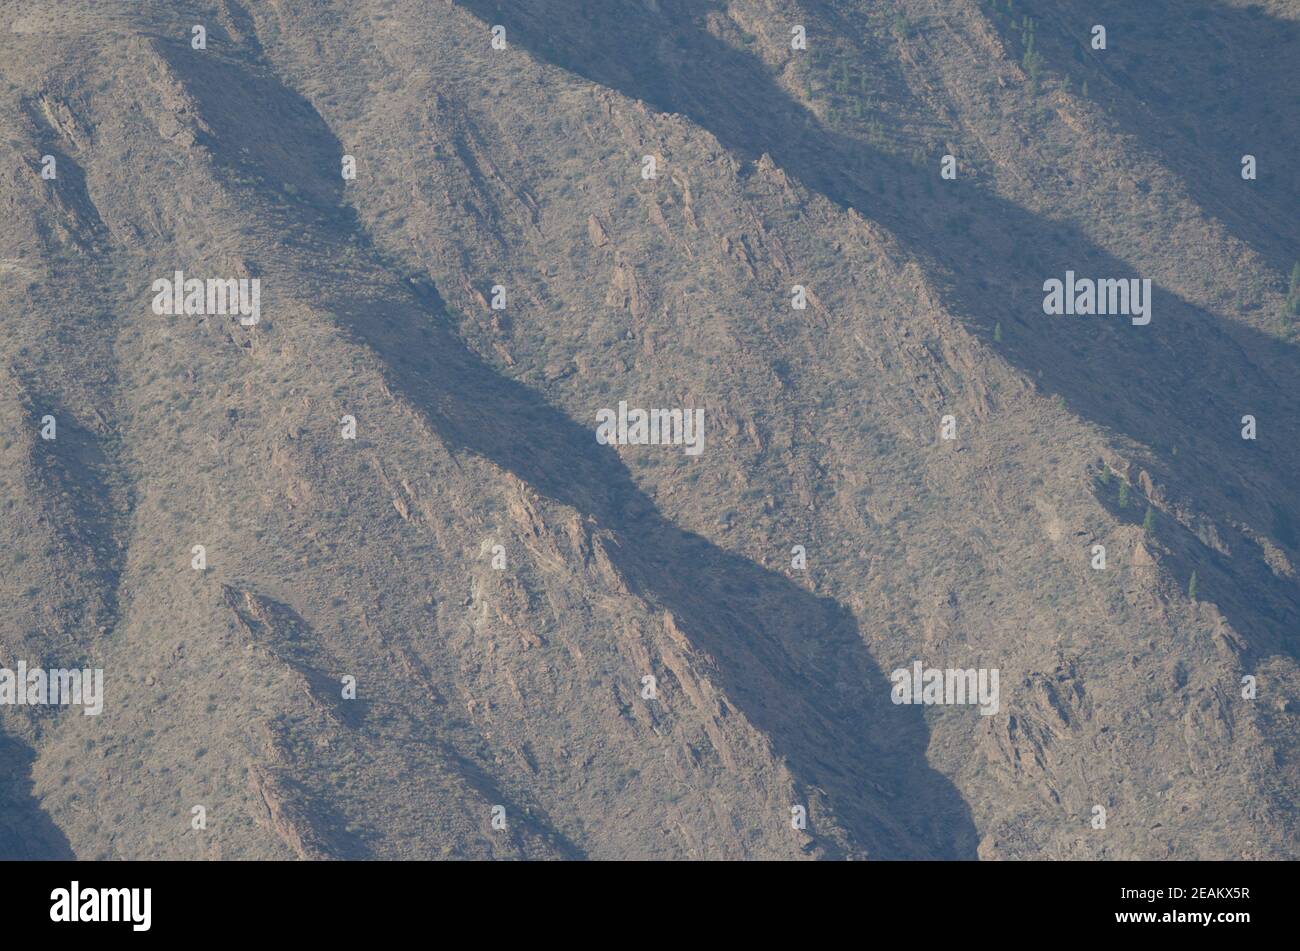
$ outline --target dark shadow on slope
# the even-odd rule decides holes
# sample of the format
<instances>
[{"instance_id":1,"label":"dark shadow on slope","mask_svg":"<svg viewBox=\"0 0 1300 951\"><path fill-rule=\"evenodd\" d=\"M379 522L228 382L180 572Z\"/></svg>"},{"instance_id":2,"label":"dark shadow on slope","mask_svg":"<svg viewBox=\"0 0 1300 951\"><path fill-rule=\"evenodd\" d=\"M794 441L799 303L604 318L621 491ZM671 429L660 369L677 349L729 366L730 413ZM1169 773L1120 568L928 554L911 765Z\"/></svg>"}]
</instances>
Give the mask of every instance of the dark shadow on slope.
<instances>
[{"instance_id":1,"label":"dark shadow on slope","mask_svg":"<svg viewBox=\"0 0 1300 951\"><path fill-rule=\"evenodd\" d=\"M507 824L506 832L520 854L533 858L537 853L528 840L534 835L558 856L568 860L585 860L588 856L579 846L558 830L546 812L533 802L520 802L513 797L485 770L473 759L462 754L452 743L436 738L433 743L438 747L446 762L453 765L461 777L478 796L481 802L505 805L507 816L524 817L521 821ZM424 742L428 742L428 725L424 724Z\"/></svg>"},{"instance_id":2,"label":"dark shadow on slope","mask_svg":"<svg viewBox=\"0 0 1300 951\"><path fill-rule=\"evenodd\" d=\"M1124 130L1160 154L1167 166L1178 173L1196 201L1280 270L1289 270L1297 255L1296 212L1300 204L1300 179L1293 161L1297 108L1300 104L1300 26L1270 16L1260 7L1235 8L1207 0L1150 0L1138 6L1118 0L1038 0L1023 10L1039 21L1037 46L1045 54L1047 70L1074 77L1076 88L1088 78L1091 98L1103 104ZM1107 50L1092 51L1088 41L1092 23L1107 25ZM1258 159L1258 180L1241 179L1241 157L1251 153Z\"/></svg>"},{"instance_id":3,"label":"dark shadow on slope","mask_svg":"<svg viewBox=\"0 0 1300 951\"><path fill-rule=\"evenodd\" d=\"M804 185L887 226L934 274L947 305L1008 359L1066 400L1072 411L1161 453L1151 477L1194 499L1200 507L1272 532L1274 506L1298 521L1300 496L1294 473L1300 470L1300 424L1292 408L1300 404L1300 350L1238 321L1222 320L1155 285L1151 324L1133 327L1127 317L1051 317L1043 314L1043 281L1073 271L1081 278L1142 278L1134 268L1104 251L1071 225L1050 221L967 181L936 183L934 169L925 170L826 127L776 83L762 62L712 36L703 22L720 4L661 0L659 15L629 0L589 4L562 0L524 0L506 5L488 0L465 0L464 5L488 23L504 23L511 41L572 72L666 111L681 113L710 131L723 145L750 159L765 153ZM1287 631L1245 612L1230 619L1276 649L1286 649ZM1239 439L1240 417L1248 413L1270 419L1270 436L1251 444ZM1294 590L1286 614L1300 622L1300 590ZM1003 342L994 344L993 329L1003 322ZM1254 561L1254 545L1242 545L1243 557Z\"/></svg>"},{"instance_id":4,"label":"dark shadow on slope","mask_svg":"<svg viewBox=\"0 0 1300 951\"><path fill-rule=\"evenodd\" d=\"M124 523L132 504L113 483L120 481L106 438L50 397L37 400L57 421L56 439L40 441L32 463L51 502L50 515L56 531L74 548L82 562L82 579L92 581L92 596L63 606L75 608L75 620L69 622L74 645L83 651L88 645L90 632L116 625L119 610L118 593L126 556ZM35 382L26 382L27 393L34 393Z\"/></svg>"},{"instance_id":5,"label":"dark shadow on slope","mask_svg":"<svg viewBox=\"0 0 1300 951\"><path fill-rule=\"evenodd\" d=\"M67 149L79 150L79 146L48 121L39 102L32 96L22 98L21 106L28 119L39 132L39 156L33 156L32 175L39 176L44 164L34 160L48 154L55 159L55 180L40 179L41 185L47 192L47 201L69 221L65 238L82 250L97 251L109 234L89 194L83 169L73 160ZM35 222L47 249L57 258L62 248L62 238L56 238L39 216Z\"/></svg>"},{"instance_id":6,"label":"dark shadow on slope","mask_svg":"<svg viewBox=\"0 0 1300 951\"><path fill-rule=\"evenodd\" d=\"M278 835L282 843L301 858L312 860L366 860L374 857L367 842L351 825L348 818L335 804L331 797L320 795L306 783L286 769L249 764L250 790L260 798L263 811L259 816L260 821Z\"/></svg>"},{"instance_id":7,"label":"dark shadow on slope","mask_svg":"<svg viewBox=\"0 0 1300 951\"><path fill-rule=\"evenodd\" d=\"M57 540L57 562L75 571L78 583L41 585L33 590L54 610L57 622L25 637L27 651L37 651L54 666L81 666L99 637L107 635L117 623L119 608L119 587L126 556L124 524L133 506L131 490L115 460L113 437L101 415L98 421L73 414L56 388L51 391L43 377L43 367L29 359L9 367L26 416L45 430L45 415L55 417L55 439L32 435L29 454L33 483L29 488L36 502L37 516Z\"/></svg>"},{"instance_id":8,"label":"dark shadow on slope","mask_svg":"<svg viewBox=\"0 0 1300 951\"><path fill-rule=\"evenodd\" d=\"M34 793L31 770L34 754L27 748L0 731L0 861L23 860L74 860L75 855L66 837L41 807Z\"/></svg>"},{"instance_id":9,"label":"dark shadow on slope","mask_svg":"<svg viewBox=\"0 0 1300 951\"><path fill-rule=\"evenodd\" d=\"M1234 623L1234 628L1248 638L1242 652L1245 670L1270 653L1300 653L1300 631L1295 582L1271 570L1260 551L1247 558L1232 557L1222 550L1225 540L1233 548L1257 548L1257 542L1236 531L1223 532L1226 538L1195 531L1160 511L1133 486L1125 505L1120 506L1120 479L1112 477L1104 483L1093 481L1093 493L1117 522L1135 526L1144 524L1147 510L1152 511L1152 523L1144 543L1158 558L1160 569L1180 592L1191 595L1192 575L1197 578L1195 601L1212 603L1225 617L1234 620L1246 617L1262 618L1272 626L1276 636L1257 641L1252 632ZM1120 551L1115 566L1122 571L1151 571L1150 567L1136 567L1127 563L1129 553Z\"/></svg>"},{"instance_id":10,"label":"dark shadow on slope","mask_svg":"<svg viewBox=\"0 0 1300 951\"><path fill-rule=\"evenodd\" d=\"M317 268L319 301L385 360L394 385L450 446L476 453L514 473L541 493L591 516L621 539L609 555L632 588L673 615L677 627L718 664L713 679L749 721L766 734L804 789L823 791L847 842L820 841L828 853L883 858L975 858L976 834L969 809L953 785L926 763L929 734L920 708L891 704L889 681L870 656L850 611L674 525L642 494L613 450L595 443L593 406L590 425L581 425L479 359L452 331L443 303L431 283L398 280L386 273L375 283L375 264L396 271L372 246L350 209L343 208L338 142L304 100L264 71L214 57L190 58L162 45L200 103L214 134L205 144L231 170L254 162L271 182L292 180L300 199L267 207L261 190L247 193L266 224L282 235L286 253L308 260ZM349 282L345 270L359 243L373 263ZM289 141L303 149L287 167L266 160ZM273 145L242 145L273 129L280 139ZM789 814L781 811L769 820L785 824ZM314 199L329 190L328 206Z\"/></svg>"},{"instance_id":11,"label":"dark shadow on slope","mask_svg":"<svg viewBox=\"0 0 1300 951\"><path fill-rule=\"evenodd\" d=\"M223 599L248 641L266 650L301 678L308 694L323 712L341 726L353 729L361 729L371 706L370 700L360 694L353 700L343 700L339 678L345 673L345 666L338 661L304 619L290 606L245 588L238 588L222 583Z\"/></svg>"},{"instance_id":12,"label":"dark shadow on slope","mask_svg":"<svg viewBox=\"0 0 1300 951\"><path fill-rule=\"evenodd\" d=\"M250 641L265 649L302 678L309 696L321 711L338 726L354 732L365 741L379 737L379 727L369 719L375 705L362 689L354 700L343 700L339 680L346 668L329 649L325 641L292 606L249 590L222 584L223 599ZM428 723L410 717L411 737L401 737L402 743L412 739L437 749L445 761L485 802L505 804L511 816L528 816L528 821L509 828L509 835L526 854L526 832L533 832L564 858L579 859L586 855L555 828L543 811L533 803L519 803L506 793L488 772L432 731ZM324 797L313 795L305 782L285 774L279 778L299 792L308 819L333 857L354 859L372 857L366 840L350 832L346 818Z\"/></svg>"},{"instance_id":13,"label":"dark shadow on slope","mask_svg":"<svg viewBox=\"0 0 1300 951\"><path fill-rule=\"evenodd\" d=\"M356 336L385 359L395 385L451 446L474 451L519 476L539 492L587 514L619 537L609 557L635 592L671 613L679 630L717 662L716 681L739 710L768 737L804 787L825 790L854 850L876 857L974 857L975 837L968 810L950 783L927 766L928 731L918 709L891 704L887 679L871 658L848 610L670 523L635 484L614 451L595 442L593 426L580 426L531 391L487 366L451 333L442 303L429 283L411 285L421 307L399 298L361 299L341 288L322 287L323 302L347 321Z\"/></svg>"}]
</instances>

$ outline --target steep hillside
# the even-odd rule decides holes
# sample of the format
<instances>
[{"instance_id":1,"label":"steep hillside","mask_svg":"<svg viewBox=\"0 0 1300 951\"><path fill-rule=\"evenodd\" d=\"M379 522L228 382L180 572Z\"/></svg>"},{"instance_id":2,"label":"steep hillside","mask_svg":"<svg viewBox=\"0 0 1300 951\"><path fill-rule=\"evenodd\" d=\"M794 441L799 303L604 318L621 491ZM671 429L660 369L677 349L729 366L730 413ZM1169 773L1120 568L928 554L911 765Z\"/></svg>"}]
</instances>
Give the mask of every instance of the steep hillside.
<instances>
[{"instance_id":1,"label":"steep hillside","mask_svg":"<svg viewBox=\"0 0 1300 951\"><path fill-rule=\"evenodd\" d=\"M0 666L104 668L103 713L0 704L0 858L1299 858L1300 436L1295 307L1297 4L864 1L345 0L125 4L51 0L0 4L0 208L0 477L2 481ZM998 708L893 703L891 672L917 663L1000 673ZM1043 282L1067 276L1151 281L1150 317L1046 315ZM703 445L607 445L597 439L598 414L621 404L703 411ZM156 313L155 280L258 280L260 314Z\"/></svg>"}]
</instances>

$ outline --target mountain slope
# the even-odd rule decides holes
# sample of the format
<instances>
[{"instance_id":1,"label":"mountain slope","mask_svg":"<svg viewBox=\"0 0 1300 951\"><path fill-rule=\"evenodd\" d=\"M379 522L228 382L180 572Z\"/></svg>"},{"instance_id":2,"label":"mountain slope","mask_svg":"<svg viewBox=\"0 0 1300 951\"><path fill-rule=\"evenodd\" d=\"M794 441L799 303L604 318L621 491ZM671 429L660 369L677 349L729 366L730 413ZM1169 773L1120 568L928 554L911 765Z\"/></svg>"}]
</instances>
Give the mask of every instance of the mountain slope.
<instances>
[{"instance_id":1,"label":"mountain slope","mask_svg":"<svg viewBox=\"0 0 1300 951\"><path fill-rule=\"evenodd\" d=\"M101 717L0 707L6 805L0 852L23 857L580 858L1275 858L1296 856L1297 647L1296 339L1280 319L1295 245L1294 175L1285 171L1288 75L1274 60L1241 81L1275 91L1241 117L1262 165L1260 182L1242 181L1231 135L1190 123L1156 66L1258 33L1283 50L1294 36L1296 7L1204 6L1207 38L1113 13L1114 58L1072 55L1097 14L1070 3L598 3L267 3L107 10L90 2L4 8L4 245L5 600L0 665L103 666L109 691ZM888 672L915 662L1001 671L1000 711L892 704ZM1043 281L1066 274L1153 280L1152 322L1043 314ZM153 313L151 283L174 273L261 281L261 320ZM619 405L704 409L704 451L597 443L597 411ZM1024 68L1025 30L1049 53L1041 75ZM791 24L805 25L809 49L790 49ZM1240 439L1243 414L1258 418L1259 439ZM943 154L957 157L957 179L939 177ZM47 412L59 420L55 441L38 435ZM40 178L44 154L57 156L58 178ZM1163 131L1189 127L1177 156Z\"/></svg>"}]
</instances>

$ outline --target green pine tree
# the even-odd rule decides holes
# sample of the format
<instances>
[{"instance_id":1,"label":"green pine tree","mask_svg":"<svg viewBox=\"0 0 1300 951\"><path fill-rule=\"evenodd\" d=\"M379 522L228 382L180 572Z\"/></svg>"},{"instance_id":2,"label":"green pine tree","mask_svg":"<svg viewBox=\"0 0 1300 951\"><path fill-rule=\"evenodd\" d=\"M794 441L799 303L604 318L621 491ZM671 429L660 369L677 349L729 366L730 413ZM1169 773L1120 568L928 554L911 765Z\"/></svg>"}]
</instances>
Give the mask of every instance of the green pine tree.
<instances>
[{"instance_id":1,"label":"green pine tree","mask_svg":"<svg viewBox=\"0 0 1300 951\"><path fill-rule=\"evenodd\" d=\"M1002 334L1000 321L995 324L994 338L995 342L1002 342Z\"/></svg>"},{"instance_id":2,"label":"green pine tree","mask_svg":"<svg viewBox=\"0 0 1300 951\"><path fill-rule=\"evenodd\" d=\"M1149 534L1152 531L1154 523L1154 512L1152 507L1148 504L1145 514L1142 527L1143 527L1144 532Z\"/></svg>"},{"instance_id":3,"label":"green pine tree","mask_svg":"<svg viewBox=\"0 0 1300 951\"><path fill-rule=\"evenodd\" d=\"M1188 596L1191 601L1196 602L1197 596L1197 574L1194 570L1190 577L1188 585Z\"/></svg>"},{"instance_id":4,"label":"green pine tree","mask_svg":"<svg viewBox=\"0 0 1300 951\"><path fill-rule=\"evenodd\" d=\"M1129 487L1127 482L1121 482L1119 490L1119 495L1118 500L1120 508L1126 508L1129 500Z\"/></svg>"},{"instance_id":5,"label":"green pine tree","mask_svg":"<svg viewBox=\"0 0 1300 951\"><path fill-rule=\"evenodd\" d=\"M1284 318L1300 316L1300 260L1294 266L1291 273L1289 288L1284 310Z\"/></svg>"},{"instance_id":6,"label":"green pine tree","mask_svg":"<svg viewBox=\"0 0 1300 951\"><path fill-rule=\"evenodd\" d=\"M1043 58L1034 47L1034 33L1027 33L1027 40L1025 46L1025 50L1022 61L1022 67L1027 75L1031 92L1037 94L1039 87L1039 82L1042 70Z\"/></svg>"}]
</instances>

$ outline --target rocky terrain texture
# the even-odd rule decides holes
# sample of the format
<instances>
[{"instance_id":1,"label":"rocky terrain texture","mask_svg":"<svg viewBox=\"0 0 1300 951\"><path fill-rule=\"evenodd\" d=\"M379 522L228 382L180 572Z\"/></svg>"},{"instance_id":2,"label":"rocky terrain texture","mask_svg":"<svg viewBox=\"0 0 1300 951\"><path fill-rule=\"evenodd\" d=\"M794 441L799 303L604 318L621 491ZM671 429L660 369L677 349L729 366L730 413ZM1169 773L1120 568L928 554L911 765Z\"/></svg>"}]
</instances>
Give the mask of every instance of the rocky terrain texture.
<instances>
[{"instance_id":1,"label":"rocky terrain texture","mask_svg":"<svg viewBox=\"0 0 1300 951\"><path fill-rule=\"evenodd\" d=\"M0 0L0 666L103 667L105 712L0 706L0 858L1294 859L1300 856L1300 340L1291 270L1300 254L1296 149L1300 6L1295 0L502 0ZM913 663L1000 670L1001 710L891 704L889 671ZM1042 283L1065 275L1152 279L1152 321L1044 315ZM150 283L179 269L189 276L260 279L262 320L154 314ZM596 411L618 405L705 408L705 451L596 443ZM1241 155L1257 157L1258 179L1242 180ZM1092 25L1106 25L1107 50L1090 48Z\"/></svg>"}]
</instances>

